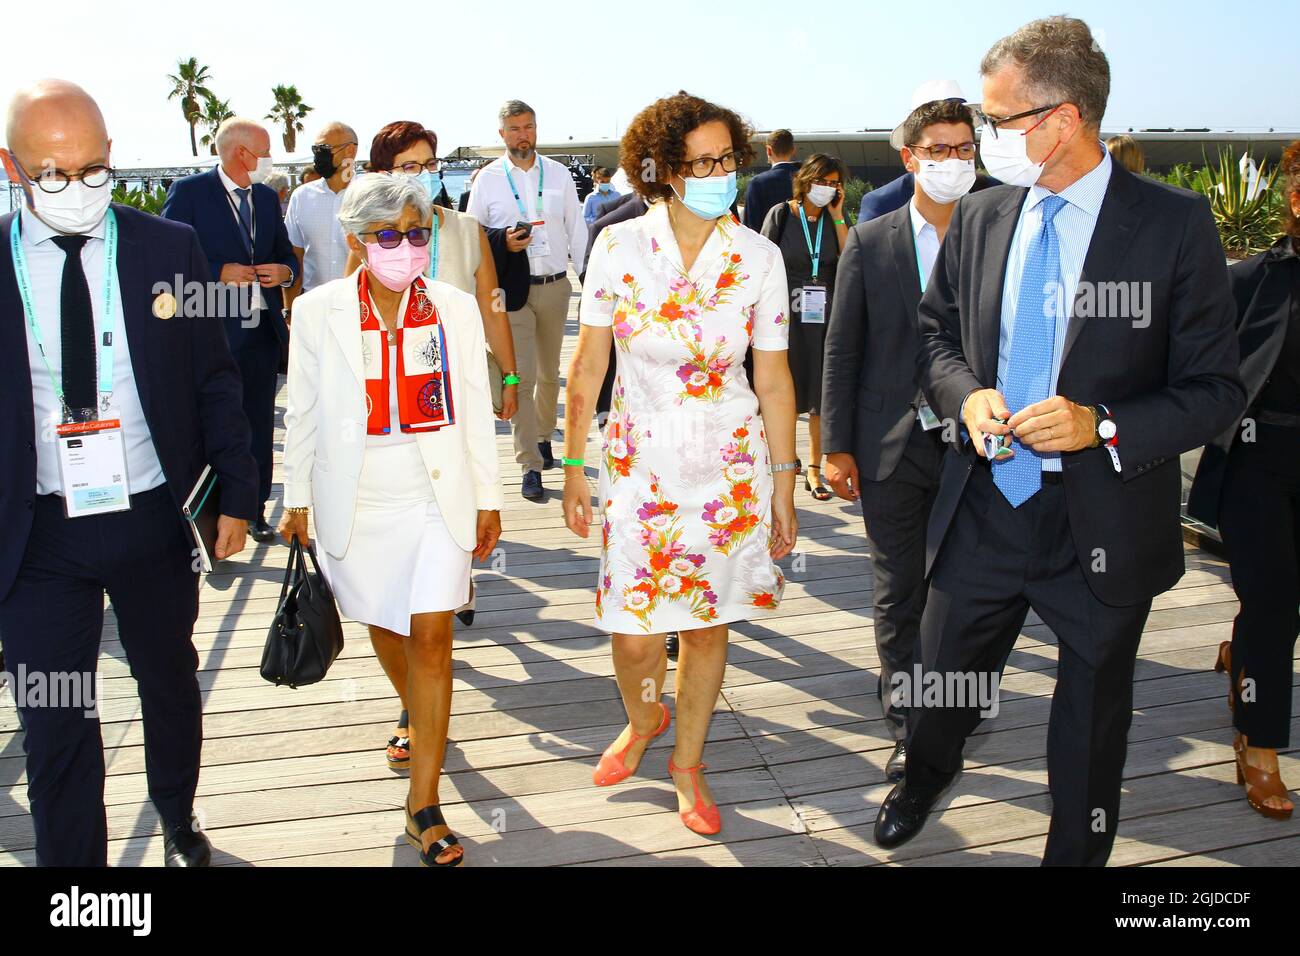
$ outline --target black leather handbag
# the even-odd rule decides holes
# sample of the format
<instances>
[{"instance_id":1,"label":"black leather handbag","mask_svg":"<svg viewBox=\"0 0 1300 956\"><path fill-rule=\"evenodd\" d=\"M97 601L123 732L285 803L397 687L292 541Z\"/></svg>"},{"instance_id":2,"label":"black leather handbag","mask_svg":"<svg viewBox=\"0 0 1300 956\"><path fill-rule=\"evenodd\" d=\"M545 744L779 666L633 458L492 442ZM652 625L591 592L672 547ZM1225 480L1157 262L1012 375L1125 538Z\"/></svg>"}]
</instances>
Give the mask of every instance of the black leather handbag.
<instances>
[{"instance_id":1,"label":"black leather handbag","mask_svg":"<svg viewBox=\"0 0 1300 956\"><path fill-rule=\"evenodd\" d=\"M312 566L309 571L302 547L295 536L291 544L289 560L276 613L268 633L260 668L261 677L277 685L286 684L293 688L321 681L344 646L342 626L332 593L318 565L314 549L310 546L305 550Z\"/></svg>"}]
</instances>

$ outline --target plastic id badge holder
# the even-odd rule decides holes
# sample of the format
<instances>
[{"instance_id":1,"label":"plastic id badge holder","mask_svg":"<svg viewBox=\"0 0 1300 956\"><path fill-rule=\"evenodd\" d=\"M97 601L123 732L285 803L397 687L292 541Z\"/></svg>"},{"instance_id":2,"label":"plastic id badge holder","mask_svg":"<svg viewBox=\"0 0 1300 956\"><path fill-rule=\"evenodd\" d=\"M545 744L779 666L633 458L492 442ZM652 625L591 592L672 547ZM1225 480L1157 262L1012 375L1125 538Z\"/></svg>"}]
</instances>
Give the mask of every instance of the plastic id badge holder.
<instances>
[{"instance_id":1,"label":"plastic id badge holder","mask_svg":"<svg viewBox=\"0 0 1300 956\"><path fill-rule=\"evenodd\" d=\"M531 240L526 248L529 259L536 259L549 257L551 253L547 230L547 223L543 218L531 222Z\"/></svg>"},{"instance_id":2,"label":"plastic id badge holder","mask_svg":"<svg viewBox=\"0 0 1300 956\"><path fill-rule=\"evenodd\" d=\"M124 437L119 418L64 423L56 427L58 463L66 517L73 518L130 510Z\"/></svg>"},{"instance_id":3,"label":"plastic id badge holder","mask_svg":"<svg viewBox=\"0 0 1300 956\"><path fill-rule=\"evenodd\" d=\"M826 324L826 314L827 290L825 286L809 285L800 288L800 321L805 324Z\"/></svg>"}]
</instances>

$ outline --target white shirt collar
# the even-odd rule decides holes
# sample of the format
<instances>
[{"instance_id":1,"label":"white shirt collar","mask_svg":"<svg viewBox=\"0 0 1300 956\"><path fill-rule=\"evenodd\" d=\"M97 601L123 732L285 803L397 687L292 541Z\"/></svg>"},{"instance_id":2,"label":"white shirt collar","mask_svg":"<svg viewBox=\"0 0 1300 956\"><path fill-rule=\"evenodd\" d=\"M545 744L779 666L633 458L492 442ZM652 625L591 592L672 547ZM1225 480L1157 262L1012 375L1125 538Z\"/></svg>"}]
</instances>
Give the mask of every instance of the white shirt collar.
<instances>
[{"instance_id":1,"label":"white shirt collar","mask_svg":"<svg viewBox=\"0 0 1300 956\"><path fill-rule=\"evenodd\" d=\"M226 173L223 167L219 165L217 169L220 179L227 192L233 192L237 189L247 188L251 188L251 183L249 187L241 187L230 178Z\"/></svg>"},{"instance_id":2,"label":"white shirt collar","mask_svg":"<svg viewBox=\"0 0 1300 956\"><path fill-rule=\"evenodd\" d=\"M926 227L929 227L931 231L937 234L935 227L925 219L923 215L917 207L915 195L909 202L909 207L912 230L915 238L919 238Z\"/></svg>"},{"instance_id":3,"label":"white shirt collar","mask_svg":"<svg viewBox=\"0 0 1300 956\"><path fill-rule=\"evenodd\" d=\"M38 218L25 203L21 209L21 233L25 240L34 246L62 234ZM101 219L95 227L83 234L91 238L104 239L106 232L105 220Z\"/></svg>"}]
</instances>

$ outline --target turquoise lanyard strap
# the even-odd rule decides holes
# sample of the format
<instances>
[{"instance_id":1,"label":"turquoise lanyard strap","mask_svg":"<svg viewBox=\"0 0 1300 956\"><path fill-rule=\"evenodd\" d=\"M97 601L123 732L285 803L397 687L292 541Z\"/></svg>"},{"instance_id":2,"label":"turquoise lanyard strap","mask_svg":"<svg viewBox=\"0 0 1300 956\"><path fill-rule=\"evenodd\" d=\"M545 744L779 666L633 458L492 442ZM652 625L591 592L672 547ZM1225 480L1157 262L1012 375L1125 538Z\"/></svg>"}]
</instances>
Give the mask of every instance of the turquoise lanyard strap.
<instances>
[{"instance_id":1,"label":"turquoise lanyard strap","mask_svg":"<svg viewBox=\"0 0 1300 956\"><path fill-rule=\"evenodd\" d=\"M921 251L919 247L919 235L914 235L914 244L920 280L920 287L923 294L926 289L928 281L928 274L924 267L921 256Z\"/></svg>"},{"instance_id":2,"label":"turquoise lanyard strap","mask_svg":"<svg viewBox=\"0 0 1300 956\"><path fill-rule=\"evenodd\" d=\"M430 257L430 266L428 274L430 277L436 279L438 271L439 259L439 216L437 211L435 210L432 217L431 240L432 247Z\"/></svg>"},{"instance_id":3,"label":"turquoise lanyard strap","mask_svg":"<svg viewBox=\"0 0 1300 956\"><path fill-rule=\"evenodd\" d=\"M116 314L113 308L114 294L118 286L116 267L118 234L114 210L110 208L106 214L103 304L103 320L107 329L100 338L98 370L98 390L101 396L101 408L105 408L113 391L116 327ZM21 300L28 325L61 406L68 411L61 383L53 373L35 312L31 289L31 282L20 238L21 215L14 218L10 234L11 253Z\"/></svg>"},{"instance_id":4,"label":"turquoise lanyard strap","mask_svg":"<svg viewBox=\"0 0 1300 956\"><path fill-rule=\"evenodd\" d=\"M812 240L805 211L801 204L800 209L801 224L812 263L812 280L815 284L818 277L821 241L825 218L824 214L818 217L818 223L815 250Z\"/></svg>"},{"instance_id":5,"label":"turquoise lanyard strap","mask_svg":"<svg viewBox=\"0 0 1300 956\"><path fill-rule=\"evenodd\" d=\"M516 188L511 175L508 160L503 160L503 167L508 181L522 218L529 221L529 215ZM542 201L545 169L541 157L537 156L535 160L539 165L539 186L537 196L537 220L542 220L543 203Z\"/></svg>"}]
</instances>

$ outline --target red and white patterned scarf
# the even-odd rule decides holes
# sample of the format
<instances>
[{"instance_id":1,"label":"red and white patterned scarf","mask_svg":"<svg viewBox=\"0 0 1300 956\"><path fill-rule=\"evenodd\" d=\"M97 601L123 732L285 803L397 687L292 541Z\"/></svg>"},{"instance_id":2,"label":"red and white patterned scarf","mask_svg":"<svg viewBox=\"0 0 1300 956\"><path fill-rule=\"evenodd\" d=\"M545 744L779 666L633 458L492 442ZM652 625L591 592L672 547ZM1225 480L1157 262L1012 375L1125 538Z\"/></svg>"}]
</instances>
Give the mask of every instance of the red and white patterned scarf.
<instances>
[{"instance_id":1,"label":"red and white patterned scarf","mask_svg":"<svg viewBox=\"0 0 1300 956\"><path fill-rule=\"evenodd\" d=\"M406 309L402 323L396 330L398 408L400 428L403 433L434 431L455 423L445 333L436 309L427 294L423 280L417 277L408 292ZM384 435L391 432L390 390L393 371L390 367L387 330L380 321L369 294L367 271L361 268L358 289L363 349L367 410L367 434Z\"/></svg>"}]
</instances>

